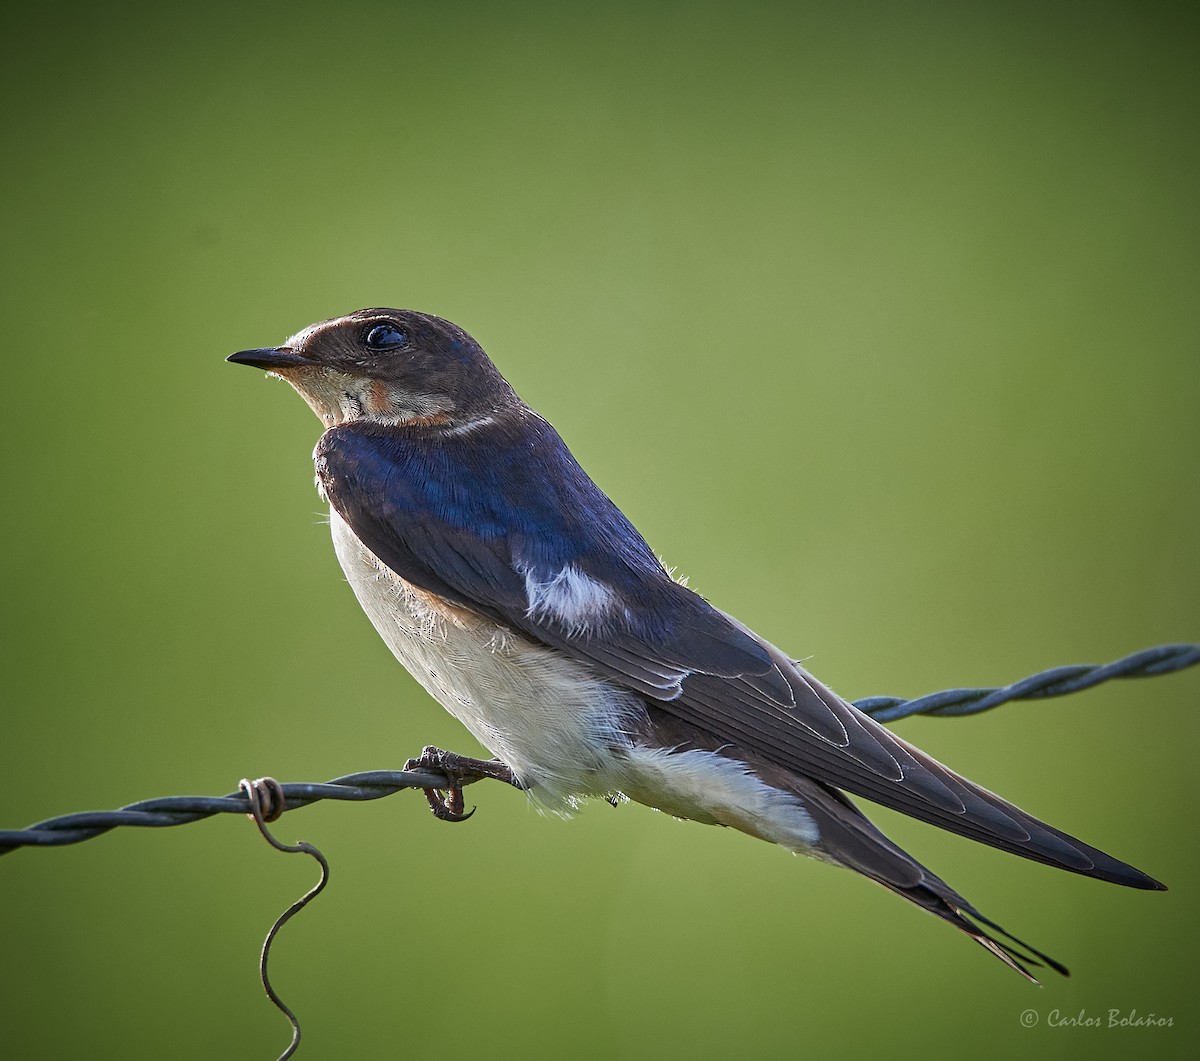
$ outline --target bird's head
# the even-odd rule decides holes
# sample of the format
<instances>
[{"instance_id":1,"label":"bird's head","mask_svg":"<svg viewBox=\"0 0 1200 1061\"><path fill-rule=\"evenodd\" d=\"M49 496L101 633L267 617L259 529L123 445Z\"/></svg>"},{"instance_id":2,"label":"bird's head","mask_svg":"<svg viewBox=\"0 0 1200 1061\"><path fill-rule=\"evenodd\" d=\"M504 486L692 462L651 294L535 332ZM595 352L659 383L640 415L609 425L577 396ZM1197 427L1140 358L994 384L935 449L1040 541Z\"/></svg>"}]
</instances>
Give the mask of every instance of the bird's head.
<instances>
[{"instance_id":1,"label":"bird's head","mask_svg":"<svg viewBox=\"0 0 1200 1061\"><path fill-rule=\"evenodd\" d=\"M366 309L308 326L278 347L244 350L229 356L229 361L263 369L291 383L327 427L362 420L385 424L433 425L462 423L493 414L519 400L472 336L450 322L414 310Z\"/></svg>"}]
</instances>

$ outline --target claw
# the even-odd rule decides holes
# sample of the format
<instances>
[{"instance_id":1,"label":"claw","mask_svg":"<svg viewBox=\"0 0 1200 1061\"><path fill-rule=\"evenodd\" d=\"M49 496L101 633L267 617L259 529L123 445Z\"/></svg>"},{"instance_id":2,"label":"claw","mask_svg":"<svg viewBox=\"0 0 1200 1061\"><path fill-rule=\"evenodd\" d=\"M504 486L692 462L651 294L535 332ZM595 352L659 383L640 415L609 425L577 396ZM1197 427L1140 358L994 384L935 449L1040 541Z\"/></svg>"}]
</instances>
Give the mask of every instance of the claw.
<instances>
[{"instance_id":1,"label":"claw","mask_svg":"<svg viewBox=\"0 0 1200 1061\"><path fill-rule=\"evenodd\" d=\"M432 770L444 774L452 784L446 790L430 788L423 791L432 812L439 820L451 822L465 821L473 815L475 808L464 812L463 784L483 778L493 778L520 787L510 768L501 762L477 760L427 745L419 757L410 759L403 765L406 771Z\"/></svg>"},{"instance_id":2,"label":"claw","mask_svg":"<svg viewBox=\"0 0 1200 1061\"><path fill-rule=\"evenodd\" d=\"M464 813L464 802L462 788L453 788L448 790L424 789L423 791L431 810L437 819L449 822L458 822L465 821L473 815L476 808L472 808Z\"/></svg>"}]
</instances>

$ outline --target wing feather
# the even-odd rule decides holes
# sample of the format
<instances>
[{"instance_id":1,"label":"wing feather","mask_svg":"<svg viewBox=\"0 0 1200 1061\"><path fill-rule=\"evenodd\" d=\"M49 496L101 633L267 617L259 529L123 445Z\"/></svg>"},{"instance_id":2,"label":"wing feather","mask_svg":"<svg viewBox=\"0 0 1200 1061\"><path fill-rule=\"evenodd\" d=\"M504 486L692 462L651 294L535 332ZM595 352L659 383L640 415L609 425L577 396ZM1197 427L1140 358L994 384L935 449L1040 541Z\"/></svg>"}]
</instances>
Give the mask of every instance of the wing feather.
<instances>
[{"instance_id":1,"label":"wing feather","mask_svg":"<svg viewBox=\"0 0 1200 1061\"><path fill-rule=\"evenodd\" d=\"M1039 861L1136 887L1159 886L1139 871L1043 823L936 762L845 702L775 648L671 578L632 525L584 473L551 427L527 409L496 426L484 443L476 432L436 437L358 422L334 428L324 435L315 454L319 479L330 502L369 550L401 578L572 656L694 726L739 745L780 766L978 841ZM617 605L601 622L556 622L552 610L533 607L528 595L527 574L547 584L569 566L609 589Z\"/></svg>"}]
</instances>

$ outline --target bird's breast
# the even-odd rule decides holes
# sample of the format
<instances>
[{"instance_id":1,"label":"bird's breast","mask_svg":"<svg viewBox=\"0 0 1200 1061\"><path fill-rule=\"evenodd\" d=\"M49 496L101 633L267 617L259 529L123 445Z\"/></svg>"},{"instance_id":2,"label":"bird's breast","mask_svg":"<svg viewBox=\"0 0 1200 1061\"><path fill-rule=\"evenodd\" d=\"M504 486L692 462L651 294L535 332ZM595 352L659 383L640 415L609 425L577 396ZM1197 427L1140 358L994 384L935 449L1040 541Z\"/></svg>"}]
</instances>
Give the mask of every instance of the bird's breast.
<instances>
[{"instance_id":1,"label":"bird's breast","mask_svg":"<svg viewBox=\"0 0 1200 1061\"><path fill-rule=\"evenodd\" d=\"M490 752L506 762L540 802L565 810L577 795L600 794L620 788L630 730L645 709L638 697L598 676L585 665L474 612L414 586L392 572L358 538L333 507L330 518L334 550L360 604L393 654L428 692L467 727Z\"/></svg>"}]
</instances>

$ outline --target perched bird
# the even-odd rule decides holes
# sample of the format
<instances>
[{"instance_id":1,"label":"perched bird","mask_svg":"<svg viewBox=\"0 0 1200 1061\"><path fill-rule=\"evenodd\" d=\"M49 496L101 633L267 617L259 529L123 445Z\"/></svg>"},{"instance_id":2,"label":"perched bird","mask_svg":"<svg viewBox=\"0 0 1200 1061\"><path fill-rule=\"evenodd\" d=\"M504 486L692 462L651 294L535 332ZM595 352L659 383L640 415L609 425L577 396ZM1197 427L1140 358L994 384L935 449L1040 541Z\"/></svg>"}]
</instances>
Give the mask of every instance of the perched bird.
<instances>
[{"instance_id":1,"label":"perched bird","mask_svg":"<svg viewBox=\"0 0 1200 1061\"><path fill-rule=\"evenodd\" d=\"M682 819L728 826L805 855L855 870L961 930L1031 981L1028 964L1065 968L988 920L952 888L885 837L845 795L850 793L993 847L1074 872L1131 887L1162 890L1164 886L1132 867L1054 828L945 767L848 704L781 651L671 577L633 525L582 469L552 426L521 401L471 335L446 320L413 311L366 309L303 329L279 347L241 351L228 360L266 370L293 385L326 428L314 451L318 488L328 501L335 552L363 609L400 663L501 762L468 761L474 770L512 779L543 805L568 810L583 796L627 797ZM441 817L462 818L460 791L440 802L427 792ZM423 764L455 770L454 758L429 748Z\"/></svg>"}]
</instances>

